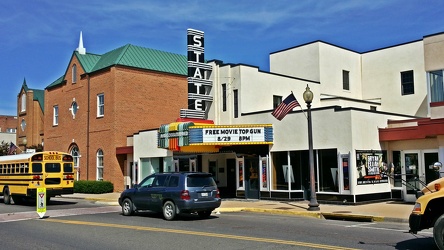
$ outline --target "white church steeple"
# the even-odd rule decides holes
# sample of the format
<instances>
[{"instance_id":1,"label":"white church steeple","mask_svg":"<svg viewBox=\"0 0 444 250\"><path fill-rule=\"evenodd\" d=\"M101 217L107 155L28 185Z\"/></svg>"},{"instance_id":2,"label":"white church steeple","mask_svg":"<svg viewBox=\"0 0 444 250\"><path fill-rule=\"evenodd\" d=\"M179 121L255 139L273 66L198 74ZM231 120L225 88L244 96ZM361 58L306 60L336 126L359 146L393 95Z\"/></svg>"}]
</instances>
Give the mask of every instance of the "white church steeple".
<instances>
[{"instance_id":1,"label":"white church steeple","mask_svg":"<svg viewBox=\"0 0 444 250\"><path fill-rule=\"evenodd\" d=\"M79 52L79 54L85 55L86 53L86 48L83 47L83 41L82 32L80 32L80 36L78 48L75 50Z\"/></svg>"}]
</instances>

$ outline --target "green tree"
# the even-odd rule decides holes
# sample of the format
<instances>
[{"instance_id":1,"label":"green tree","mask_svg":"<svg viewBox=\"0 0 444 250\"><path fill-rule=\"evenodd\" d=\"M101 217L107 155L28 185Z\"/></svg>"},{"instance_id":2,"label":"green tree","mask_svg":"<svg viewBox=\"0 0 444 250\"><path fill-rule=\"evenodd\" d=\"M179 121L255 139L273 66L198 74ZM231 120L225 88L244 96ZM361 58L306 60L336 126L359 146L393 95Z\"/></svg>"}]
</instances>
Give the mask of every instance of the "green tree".
<instances>
[{"instance_id":1,"label":"green tree","mask_svg":"<svg viewBox=\"0 0 444 250\"><path fill-rule=\"evenodd\" d=\"M0 144L0 156L7 155L8 153L10 144L4 141L3 140Z\"/></svg>"}]
</instances>

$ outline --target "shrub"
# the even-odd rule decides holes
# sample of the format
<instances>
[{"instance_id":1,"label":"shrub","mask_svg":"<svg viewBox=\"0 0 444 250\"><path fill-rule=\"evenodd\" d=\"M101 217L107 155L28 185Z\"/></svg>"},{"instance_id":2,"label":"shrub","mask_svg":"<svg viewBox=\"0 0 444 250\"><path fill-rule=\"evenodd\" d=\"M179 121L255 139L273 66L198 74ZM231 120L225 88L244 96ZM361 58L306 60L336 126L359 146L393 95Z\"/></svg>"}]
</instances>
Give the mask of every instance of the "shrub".
<instances>
[{"instance_id":1,"label":"shrub","mask_svg":"<svg viewBox=\"0 0 444 250\"><path fill-rule=\"evenodd\" d=\"M108 193L113 192L114 188L112 183L108 181L94 181L80 180L74 182L74 193L82 193L95 194Z\"/></svg>"}]
</instances>

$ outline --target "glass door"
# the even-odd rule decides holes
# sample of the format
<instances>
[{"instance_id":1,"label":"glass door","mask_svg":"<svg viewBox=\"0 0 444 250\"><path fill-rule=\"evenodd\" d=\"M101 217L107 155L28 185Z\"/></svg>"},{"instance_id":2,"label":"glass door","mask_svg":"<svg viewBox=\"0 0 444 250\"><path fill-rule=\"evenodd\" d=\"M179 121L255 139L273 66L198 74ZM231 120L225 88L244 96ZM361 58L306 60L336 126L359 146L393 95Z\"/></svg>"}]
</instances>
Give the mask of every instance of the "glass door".
<instances>
[{"instance_id":1,"label":"glass door","mask_svg":"<svg viewBox=\"0 0 444 250\"><path fill-rule=\"evenodd\" d=\"M245 173L244 178L245 176L245 190L246 198L249 199L259 199L259 186L260 182L259 177L259 159L255 157L246 157L244 158L245 162L245 170L244 168Z\"/></svg>"},{"instance_id":2,"label":"glass door","mask_svg":"<svg viewBox=\"0 0 444 250\"><path fill-rule=\"evenodd\" d=\"M403 183L405 184L403 188L404 200L408 202L414 202L416 199L416 192L422 189L423 186L421 182L422 182L421 178L424 178L423 174L421 170L423 168L418 164L422 163L420 156L420 151L404 151L402 159L402 169L401 167Z\"/></svg>"}]
</instances>

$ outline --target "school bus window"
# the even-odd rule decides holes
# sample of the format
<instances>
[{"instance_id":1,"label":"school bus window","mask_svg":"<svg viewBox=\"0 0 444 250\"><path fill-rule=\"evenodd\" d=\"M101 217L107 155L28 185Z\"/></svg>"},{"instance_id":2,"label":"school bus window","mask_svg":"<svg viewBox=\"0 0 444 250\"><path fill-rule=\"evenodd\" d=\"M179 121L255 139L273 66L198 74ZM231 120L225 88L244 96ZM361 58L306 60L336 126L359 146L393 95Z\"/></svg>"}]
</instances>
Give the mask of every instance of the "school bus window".
<instances>
[{"instance_id":1,"label":"school bus window","mask_svg":"<svg viewBox=\"0 0 444 250\"><path fill-rule=\"evenodd\" d=\"M56 173L56 172L60 172L61 170L61 168L60 163L46 163L45 166L45 172Z\"/></svg>"},{"instance_id":2,"label":"school bus window","mask_svg":"<svg viewBox=\"0 0 444 250\"><path fill-rule=\"evenodd\" d=\"M64 163L64 172L73 172L73 167L72 163Z\"/></svg>"},{"instance_id":3,"label":"school bus window","mask_svg":"<svg viewBox=\"0 0 444 250\"><path fill-rule=\"evenodd\" d=\"M32 163L32 172L35 173L41 173L42 171L42 163Z\"/></svg>"}]
</instances>

